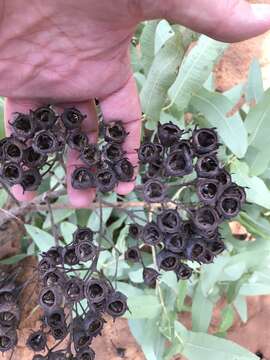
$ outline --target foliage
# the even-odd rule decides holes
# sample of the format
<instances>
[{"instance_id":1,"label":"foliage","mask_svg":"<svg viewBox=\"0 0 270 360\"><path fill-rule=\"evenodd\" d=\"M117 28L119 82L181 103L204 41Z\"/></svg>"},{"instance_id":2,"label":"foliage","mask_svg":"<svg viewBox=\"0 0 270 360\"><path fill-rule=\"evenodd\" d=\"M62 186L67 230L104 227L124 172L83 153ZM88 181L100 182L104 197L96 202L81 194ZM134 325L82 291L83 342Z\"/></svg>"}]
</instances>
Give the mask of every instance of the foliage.
<instances>
[{"instance_id":1,"label":"foliage","mask_svg":"<svg viewBox=\"0 0 270 360\"><path fill-rule=\"evenodd\" d=\"M246 84L241 84L222 94L215 91L212 82L212 69L228 45L201 36L190 52L186 50L197 35L177 25L171 25L163 20L143 23L140 27L131 46L131 55L134 74L140 91L143 113L143 131L155 128L158 121L171 121L188 130L190 126L196 124L216 127L223 145L219 153L223 161L233 174L234 180L247 188L248 203L237 219L252 235L252 241L239 241L232 234L230 228L227 224L222 227L222 233L227 245L227 251L212 264L196 268L192 280L178 282L174 273L163 273L155 289L146 289L143 284L142 269L125 261L124 256L118 256L108 243L101 244L108 249L100 257L98 266L108 278L114 279L116 273L117 288L129 297L129 305L131 312L127 313L130 329L143 351L147 360L170 360L176 354L181 353L190 360L196 360L201 358L227 360L255 360L257 357L239 346L225 339L237 312L244 323L248 320L246 297L250 296L270 294L269 280L270 276L269 260L270 248L270 160L267 150L270 128L268 116L270 110L269 91L264 92L260 70L257 60L252 63ZM49 214L43 210L26 216L28 239L23 241L22 252L16 259L12 258L10 262L18 261L26 255L37 254L51 246L52 239L50 235L51 221ZM60 223L62 241L66 244L71 241L70 235L74 230L75 224L88 225L94 230L99 228L100 217L97 210L69 210L65 209L54 210L55 223ZM125 212L107 209L104 215L106 226L106 235L114 241L116 247L122 254L130 241L127 230L131 220ZM226 298L226 304L222 311L222 318L218 331L215 335L207 334L214 307L221 298ZM184 311L191 312L192 322L192 332L185 328L178 320L178 314ZM55 174L40 191L45 192L56 185L59 177L63 178L62 168L55 168ZM153 262L152 254L145 254L145 264L152 266ZM0 189L0 204L2 207L6 200L5 192ZM60 205L66 204L67 198L62 196L54 203ZM127 195L127 201L137 202L135 193ZM185 303L186 296L192 297L192 306L188 307ZM116 195L112 195L108 202L117 201ZM168 339L171 343L170 347L165 346ZM139 215L146 218L146 212ZM244 98L240 106L235 106ZM176 192L174 197L182 196Z\"/></svg>"}]
</instances>

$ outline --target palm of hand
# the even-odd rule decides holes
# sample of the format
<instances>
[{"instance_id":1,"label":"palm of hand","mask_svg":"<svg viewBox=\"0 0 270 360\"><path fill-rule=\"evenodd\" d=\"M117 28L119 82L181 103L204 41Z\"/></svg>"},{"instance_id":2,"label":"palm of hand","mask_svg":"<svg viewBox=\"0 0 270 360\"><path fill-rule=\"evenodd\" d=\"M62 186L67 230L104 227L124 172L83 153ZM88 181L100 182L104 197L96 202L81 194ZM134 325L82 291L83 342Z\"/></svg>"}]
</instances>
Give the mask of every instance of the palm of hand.
<instances>
[{"instance_id":1,"label":"palm of hand","mask_svg":"<svg viewBox=\"0 0 270 360\"><path fill-rule=\"evenodd\" d=\"M232 41L256 35L270 27L270 10L263 7L264 15L253 9L243 0L201 0L159 0L81 0L77 2L73 0L38 0L25 2L23 9L21 0L11 0L0 3L0 95L7 97L5 109L6 131L10 132L8 121L14 112L26 112L30 109L51 102L61 109L68 105L74 105L87 115L88 119L83 126L91 141L95 141L97 136L97 117L92 99L99 98L105 121L120 119L126 123L126 129L130 134L124 145L128 157L135 165L137 157L135 150L139 147L141 111L135 83L133 79L129 59L129 44L136 25L143 19L165 17L220 39ZM79 207L89 206L95 195L92 191L79 191L72 189L70 180L73 169L79 162L75 151L69 151L67 163L67 183L70 200L73 205ZM35 195L31 193L23 193L20 187L14 186L14 194L20 200L29 200ZM124 195L133 189L133 183L120 183L116 190Z\"/></svg>"}]
</instances>

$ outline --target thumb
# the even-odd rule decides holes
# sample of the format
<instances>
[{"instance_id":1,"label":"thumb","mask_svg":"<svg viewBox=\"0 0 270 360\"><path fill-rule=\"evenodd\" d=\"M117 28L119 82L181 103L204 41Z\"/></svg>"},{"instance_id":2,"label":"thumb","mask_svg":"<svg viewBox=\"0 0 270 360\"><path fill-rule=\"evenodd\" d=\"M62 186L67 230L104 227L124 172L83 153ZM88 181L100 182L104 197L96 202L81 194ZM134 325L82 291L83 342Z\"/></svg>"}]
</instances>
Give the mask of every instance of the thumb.
<instances>
[{"instance_id":1,"label":"thumb","mask_svg":"<svg viewBox=\"0 0 270 360\"><path fill-rule=\"evenodd\" d=\"M207 35L218 40L228 42L235 42L247 39L258 35L270 29L270 5L264 4L250 4L244 0L170 0L165 2L161 0L158 8L155 6L152 14L149 6L148 16L160 17L164 17L173 22L175 22L190 28L193 30Z\"/></svg>"}]
</instances>

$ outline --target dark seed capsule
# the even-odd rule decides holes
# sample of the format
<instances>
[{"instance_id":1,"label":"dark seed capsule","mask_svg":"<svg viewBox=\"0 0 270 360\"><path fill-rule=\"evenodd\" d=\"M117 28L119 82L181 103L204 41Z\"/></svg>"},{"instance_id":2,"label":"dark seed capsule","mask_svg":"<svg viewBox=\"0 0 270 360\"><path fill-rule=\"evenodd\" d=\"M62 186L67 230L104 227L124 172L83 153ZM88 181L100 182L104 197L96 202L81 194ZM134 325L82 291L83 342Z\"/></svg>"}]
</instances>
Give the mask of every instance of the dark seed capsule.
<instances>
[{"instance_id":1,"label":"dark seed capsule","mask_svg":"<svg viewBox=\"0 0 270 360\"><path fill-rule=\"evenodd\" d=\"M130 261L135 263L140 261L140 252L138 247L136 246L132 247L130 247L126 250L125 255L125 259L126 261Z\"/></svg>"},{"instance_id":2,"label":"dark seed capsule","mask_svg":"<svg viewBox=\"0 0 270 360\"><path fill-rule=\"evenodd\" d=\"M93 144L88 144L82 148L80 154L80 158L84 163L90 167L95 166L100 160L100 152L98 149L97 145Z\"/></svg>"},{"instance_id":3,"label":"dark seed capsule","mask_svg":"<svg viewBox=\"0 0 270 360\"><path fill-rule=\"evenodd\" d=\"M160 202L164 201L166 196L166 190L165 185L160 182L159 180L155 179L150 179L144 184L143 191L144 200L147 202L151 203Z\"/></svg>"},{"instance_id":4,"label":"dark seed capsule","mask_svg":"<svg viewBox=\"0 0 270 360\"><path fill-rule=\"evenodd\" d=\"M162 232L158 225L153 222L149 222L151 223L148 223L144 226L142 234L142 239L145 244L154 246L159 244L163 241L164 237Z\"/></svg>"},{"instance_id":5,"label":"dark seed capsule","mask_svg":"<svg viewBox=\"0 0 270 360\"><path fill-rule=\"evenodd\" d=\"M219 163L217 157L214 155L205 155L207 156L200 157L197 162L195 166L195 169L197 173L198 177L214 178L215 177L219 174Z\"/></svg>"},{"instance_id":6,"label":"dark seed capsule","mask_svg":"<svg viewBox=\"0 0 270 360\"><path fill-rule=\"evenodd\" d=\"M198 258L199 262L204 264L208 264L213 263L214 258L214 254L208 249L205 249L204 253Z\"/></svg>"},{"instance_id":7,"label":"dark seed capsule","mask_svg":"<svg viewBox=\"0 0 270 360\"><path fill-rule=\"evenodd\" d=\"M1 329L0 334L0 352L5 352L10 350L14 348L17 344L18 340L17 336L17 332L13 329L9 329L8 331Z\"/></svg>"},{"instance_id":8,"label":"dark seed capsule","mask_svg":"<svg viewBox=\"0 0 270 360\"><path fill-rule=\"evenodd\" d=\"M55 340L61 340L65 339L68 334L68 329L66 325L64 324L62 324L58 327L56 327L51 330L52 335Z\"/></svg>"},{"instance_id":9,"label":"dark seed capsule","mask_svg":"<svg viewBox=\"0 0 270 360\"><path fill-rule=\"evenodd\" d=\"M76 353L76 359L79 360L94 360L95 358L95 353L93 349L89 347L85 347L87 348L80 349L80 351Z\"/></svg>"},{"instance_id":10,"label":"dark seed capsule","mask_svg":"<svg viewBox=\"0 0 270 360\"><path fill-rule=\"evenodd\" d=\"M106 312L114 318L122 316L126 311L128 307L127 306L127 297L122 293L118 291L110 294L109 295L107 299L107 303Z\"/></svg>"},{"instance_id":11,"label":"dark seed capsule","mask_svg":"<svg viewBox=\"0 0 270 360\"><path fill-rule=\"evenodd\" d=\"M105 321L100 315L100 314L94 311L88 311L83 321L83 326L88 335L90 335L92 339L93 338L101 334Z\"/></svg>"},{"instance_id":12,"label":"dark seed capsule","mask_svg":"<svg viewBox=\"0 0 270 360\"><path fill-rule=\"evenodd\" d=\"M172 252L176 253L180 253L184 249L185 245L186 242L184 236L180 233L182 232L179 232L171 234L167 234L165 235L165 239L164 241L166 249Z\"/></svg>"},{"instance_id":13,"label":"dark seed capsule","mask_svg":"<svg viewBox=\"0 0 270 360\"><path fill-rule=\"evenodd\" d=\"M72 172L72 177L71 181L72 185L73 188L79 190L83 190L96 187L95 186L95 180L94 176L88 168L84 167L80 167L76 169L75 169L73 173Z\"/></svg>"},{"instance_id":14,"label":"dark seed capsule","mask_svg":"<svg viewBox=\"0 0 270 360\"><path fill-rule=\"evenodd\" d=\"M158 158L159 154L158 147L153 143L145 143L141 145L138 151L138 156L139 160L143 163L150 163L155 162Z\"/></svg>"},{"instance_id":15,"label":"dark seed capsule","mask_svg":"<svg viewBox=\"0 0 270 360\"><path fill-rule=\"evenodd\" d=\"M165 168L166 176L184 176L189 174L192 173L193 169L192 160L190 156L185 152L180 150L176 150L176 151L171 152L168 156L165 162Z\"/></svg>"},{"instance_id":16,"label":"dark seed capsule","mask_svg":"<svg viewBox=\"0 0 270 360\"><path fill-rule=\"evenodd\" d=\"M160 141L163 146L168 147L172 146L174 143L178 141L183 133L183 130L182 130L176 125L170 122L162 125L159 122L158 127L158 136Z\"/></svg>"},{"instance_id":17,"label":"dark seed capsule","mask_svg":"<svg viewBox=\"0 0 270 360\"><path fill-rule=\"evenodd\" d=\"M92 241L93 239L94 234L92 230L89 228L85 227L83 228L78 228L73 234L73 241L77 243L84 241Z\"/></svg>"},{"instance_id":18,"label":"dark seed capsule","mask_svg":"<svg viewBox=\"0 0 270 360\"><path fill-rule=\"evenodd\" d=\"M241 205L243 205L246 201L246 193L244 188L234 183L233 183L227 187L224 191L224 195L226 196L230 196L235 197L239 199Z\"/></svg>"},{"instance_id":19,"label":"dark seed capsule","mask_svg":"<svg viewBox=\"0 0 270 360\"><path fill-rule=\"evenodd\" d=\"M207 232L211 232L215 231L219 224L219 218L218 214L215 209L209 206L204 206L204 207L197 209L193 215L193 220L198 229Z\"/></svg>"},{"instance_id":20,"label":"dark seed capsule","mask_svg":"<svg viewBox=\"0 0 270 360\"><path fill-rule=\"evenodd\" d=\"M113 142L121 144L123 143L127 135L127 134L124 127L122 122L120 121L114 121L116 122L111 122L105 125L105 136L104 134L105 141L109 142Z\"/></svg>"},{"instance_id":21,"label":"dark seed capsule","mask_svg":"<svg viewBox=\"0 0 270 360\"><path fill-rule=\"evenodd\" d=\"M104 280L94 279L90 279L86 282L85 287L85 296L90 303L99 303L105 299L108 293L109 289L107 282Z\"/></svg>"},{"instance_id":22,"label":"dark seed capsule","mask_svg":"<svg viewBox=\"0 0 270 360\"><path fill-rule=\"evenodd\" d=\"M51 287L43 288L40 293L39 296L39 303L41 307L45 312L50 311L56 309L61 305L62 301L62 297L61 290L59 287L55 286L56 287Z\"/></svg>"},{"instance_id":23,"label":"dark seed capsule","mask_svg":"<svg viewBox=\"0 0 270 360\"><path fill-rule=\"evenodd\" d=\"M76 302L81 301L84 297L84 284L83 280L77 277L72 277L74 278L70 278L65 284L65 297L68 302Z\"/></svg>"},{"instance_id":24,"label":"dark seed capsule","mask_svg":"<svg viewBox=\"0 0 270 360\"><path fill-rule=\"evenodd\" d=\"M48 158L46 155L43 155L35 151L32 146L31 146L24 150L23 157L23 163L26 167L31 168L41 168L46 162Z\"/></svg>"},{"instance_id":25,"label":"dark seed capsule","mask_svg":"<svg viewBox=\"0 0 270 360\"><path fill-rule=\"evenodd\" d=\"M134 223L129 226L129 235L133 238L137 240L140 239L140 238L142 234L143 227L141 225L137 224Z\"/></svg>"},{"instance_id":26,"label":"dark seed capsule","mask_svg":"<svg viewBox=\"0 0 270 360\"><path fill-rule=\"evenodd\" d=\"M73 107L69 108L66 108L62 114L61 117L61 119L66 129L71 130L75 129L80 128L82 122L86 116L87 115L84 115L77 109Z\"/></svg>"},{"instance_id":27,"label":"dark seed capsule","mask_svg":"<svg viewBox=\"0 0 270 360\"><path fill-rule=\"evenodd\" d=\"M129 182L133 180L134 180L134 168L130 161L128 159L124 158L116 163L113 167L116 175L117 180L125 182Z\"/></svg>"},{"instance_id":28,"label":"dark seed capsule","mask_svg":"<svg viewBox=\"0 0 270 360\"><path fill-rule=\"evenodd\" d=\"M231 175L224 169L219 169L219 171L216 177L216 178L219 183L220 184L224 187L226 187L231 184Z\"/></svg>"},{"instance_id":29,"label":"dark seed capsule","mask_svg":"<svg viewBox=\"0 0 270 360\"><path fill-rule=\"evenodd\" d=\"M53 154L51 153L55 152L58 145L56 136L50 131L48 130L42 130L37 133L36 133L34 137L32 146L35 152L39 153L42 155Z\"/></svg>"},{"instance_id":30,"label":"dark seed capsule","mask_svg":"<svg viewBox=\"0 0 270 360\"><path fill-rule=\"evenodd\" d=\"M92 242L86 241L80 241L79 243L75 245L75 251L78 258L80 262L86 262L94 259L94 258L97 254L97 248Z\"/></svg>"},{"instance_id":31,"label":"dark seed capsule","mask_svg":"<svg viewBox=\"0 0 270 360\"><path fill-rule=\"evenodd\" d=\"M219 145L216 131L213 129L204 128L199 130L195 129L193 132L192 137L192 144L195 152L200 155L209 153L217 150L217 149Z\"/></svg>"},{"instance_id":32,"label":"dark seed capsule","mask_svg":"<svg viewBox=\"0 0 270 360\"><path fill-rule=\"evenodd\" d=\"M17 138L22 140L26 140L32 137L34 133L35 129L35 125L31 116L25 114L19 113L17 113L11 124L13 133Z\"/></svg>"},{"instance_id":33,"label":"dark seed capsule","mask_svg":"<svg viewBox=\"0 0 270 360\"><path fill-rule=\"evenodd\" d=\"M150 287L155 287L157 279L158 279L160 275L159 272L152 268L147 268L146 266L143 271L143 278L145 285L149 286Z\"/></svg>"},{"instance_id":34,"label":"dark seed capsule","mask_svg":"<svg viewBox=\"0 0 270 360\"><path fill-rule=\"evenodd\" d=\"M84 329L78 328L77 330L76 326L73 330L73 338L75 350L78 351L84 348L90 344L92 340L92 338Z\"/></svg>"},{"instance_id":35,"label":"dark seed capsule","mask_svg":"<svg viewBox=\"0 0 270 360\"><path fill-rule=\"evenodd\" d=\"M48 106L44 106L39 108L34 111L31 111L31 116L33 120L34 123L38 125L36 126L42 129L51 129L56 122L57 120L57 116L53 109Z\"/></svg>"},{"instance_id":36,"label":"dark seed capsule","mask_svg":"<svg viewBox=\"0 0 270 360\"><path fill-rule=\"evenodd\" d=\"M55 265L59 265L62 264L63 260L63 254L64 248L61 246L53 246L46 252L46 256L52 260Z\"/></svg>"},{"instance_id":37,"label":"dark seed capsule","mask_svg":"<svg viewBox=\"0 0 270 360\"><path fill-rule=\"evenodd\" d=\"M112 191L115 187L117 183L117 180L114 172L112 169L108 168L108 169L99 170L96 175L96 181L97 189L100 191L105 193L106 192Z\"/></svg>"},{"instance_id":38,"label":"dark seed capsule","mask_svg":"<svg viewBox=\"0 0 270 360\"><path fill-rule=\"evenodd\" d=\"M65 324L65 317L64 310L59 308L51 311L45 314L45 317L46 323L49 327L54 328L58 328L63 324Z\"/></svg>"},{"instance_id":39,"label":"dark seed capsule","mask_svg":"<svg viewBox=\"0 0 270 360\"><path fill-rule=\"evenodd\" d=\"M37 352L44 350L47 343L47 339L46 334L42 331L36 331L29 335L26 344L32 351Z\"/></svg>"},{"instance_id":40,"label":"dark seed capsule","mask_svg":"<svg viewBox=\"0 0 270 360\"><path fill-rule=\"evenodd\" d=\"M46 256L44 256L44 258L39 261L38 268L38 272L40 276L46 275L45 274L46 272L50 270L55 270L56 266L56 264L54 260Z\"/></svg>"},{"instance_id":41,"label":"dark seed capsule","mask_svg":"<svg viewBox=\"0 0 270 360\"><path fill-rule=\"evenodd\" d=\"M181 223L181 219L177 211L178 210L174 210L168 209L170 210L165 210L160 213L157 217L157 223L160 230L165 233L175 233L179 231Z\"/></svg>"},{"instance_id":42,"label":"dark seed capsule","mask_svg":"<svg viewBox=\"0 0 270 360\"><path fill-rule=\"evenodd\" d=\"M73 266L78 264L79 262L78 255L77 257L76 250L76 245L72 244L71 244L67 246L63 249L63 253L62 255L64 263L70 266Z\"/></svg>"},{"instance_id":43,"label":"dark seed capsule","mask_svg":"<svg viewBox=\"0 0 270 360\"><path fill-rule=\"evenodd\" d=\"M8 162L4 163L0 171L0 175L3 181L9 185L12 185L19 184L22 178L22 170L20 165L14 162Z\"/></svg>"},{"instance_id":44,"label":"dark seed capsule","mask_svg":"<svg viewBox=\"0 0 270 360\"><path fill-rule=\"evenodd\" d=\"M4 143L3 148L4 156L7 161L12 161L18 163L19 163L22 161L24 149L25 149L25 145L18 140L12 137L11 137L7 139L8 140Z\"/></svg>"},{"instance_id":45,"label":"dark seed capsule","mask_svg":"<svg viewBox=\"0 0 270 360\"><path fill-rule=\"evenodd\" d=\"M88 144L88 139L86 135L78 129L72 130L74 131L69 132L67 139L67 143L70 148L74 149L79 151L85 148Z\"/></svg>"},{"instance_id":46,"label":"dark seed capsule","mask_svg":"<svg viewBox=\"0 0 270 360\"><path fill-rule=\"evenodd\" d=\"M178 280L185 280L189 279L192 275L193 270L187 265L182 263L181 262L175 270L175 272L177 276Z\"/></svg>"},{"instance_id":47,"label":"dark seed capsule","mask_svg":"<svg viewBox=\"0 0 270 360\"><path fill-rule=\"evenodd\" d=\"M22 185L24 191L36 191L40 185L42 179L40 174L38 170L33 168L34 169L30 169L23 172L22 177L20 184Z\"/></svg>"},{"instance_id":48,"label":"dark seed capsule","mask_svg":"<svg viewBox=\"0 0 270 360\"><path fill-rule=\"evenodd\" d=\"M173 144L170 148L170 153L176 151L181 151L186 153L190 157L194 156L193 155L193 153L190 142L189 140L181 140Z\"/></svg>"},{"instance_id":49,"label":"dark seed capsule","mask_svg":"<svg viewBox=\"0 0 270 360\"><path fill-rule=\"evenodd\" d=\"M177 267L179 263L179 257L178 255L167 250L162 250L158 253L157 258L157 263L159 268L164 270L167 271L175 270Z\"/></svg>"},{"instance_id":50,"label":"dark seed capsule","mask_svg":"<svg viewBox=\"0 0 270 360\"><path fill-rule=\"evenodd\" d=\"M198 179L196 183L196 191L199 198L205 205L210 205L214 206L216 203L219 193L220 188L219 186L219 182L214 179L210 179L204 178L202 179Z\"/></svg>"},{"instance_id":51,"label":"dark seed capsule","mask_svg":"<svg viewBox=\"0 0 270 360\"><path fill-rule=\"evenodd\" d=\"M210 242L207 246L208 248L211 252L212 253L216 256L222 253L226 248L224 242L220 240L215 240L217 241Z\"/></svg>"},{"instance_id":52,"label":"dark seed capsule","mask_svg":"<svg viewBox=\"0 0 270 360\"><path fill-rule=\"evenodd\" d=\"M2 304L0 310L0 325L4 328L16 328L20 320L20 312L18 307L16 303L4 303L6 304Z\"/></svg>"},{"instance_id":53,"label":"dark seed capsule","mask_svg":"<svg viewBox=\"0 0 270 360\"><path fill-rule=\"evenodd\" d=\"M187 249L187 255L188 259L196 261L199 261L199 259L204 253L206 246L203 242L197 241L192 241L188 244Z\"/></svg>"},{"instance_id":54,"label":"dark seed capsule","mask_svg":"<svg viewBox=\"0 0 270 360\"><path fill-rule=\"evenodd\" d=\"M113 163L117 162L123 158L124 154L122 147L120 144L112 142L105 145L102 150L102 154L104 159L110 162L114 162Z\"/></svg>"},{"instance_id":55,"label":"dark seed capsule","mask_svg":"<svg viewBox=\"0 0 270 360\"><path fill-rule=\"evenodd\" d=\"M220 214L226 219L230 219L237 216L239 213L241 209L241 204L239 198L229 195L222 195L218 201L217 205L217 209Z\"/></svg>"}]
</instances>

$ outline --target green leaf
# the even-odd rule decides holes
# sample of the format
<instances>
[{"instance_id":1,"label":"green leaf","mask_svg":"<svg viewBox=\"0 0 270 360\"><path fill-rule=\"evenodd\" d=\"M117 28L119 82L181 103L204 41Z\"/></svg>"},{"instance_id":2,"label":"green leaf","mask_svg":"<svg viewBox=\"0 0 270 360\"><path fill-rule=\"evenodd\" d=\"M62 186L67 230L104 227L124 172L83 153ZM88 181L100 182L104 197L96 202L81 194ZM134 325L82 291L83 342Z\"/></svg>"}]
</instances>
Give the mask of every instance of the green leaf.
<instances>
[{"instance_id":1,"label":"green leaf","mask_svg":"<svg viewBox=\"0 0 270 360\"><path fill-rule=\"evenodd\" d=\"M141 52L141 62L143 66L145 75L147 75L150 69L155 57L155 35L157 26L159 22L159 21L155 20L153 21L148 21L145 26L142 33L140 40Z\"/></svg>"},{"instance_id":2,"label":"green leaf","mask_svg":"<svg viewBox=\"0 0 270 360\"><path fill-rule=\"evenodd\" d=\"M72 242L73 240L73 233L76 231L77 227L77 226L72 223L68 222L62 222L60 225L60 229L61 233L64 238L65 242L68 244Z\"/></svg>"},{"instance_id":3,"label":"green leaf","mask_svg":"<svg viewBox=\"0 0 270 360\"><path fill-rule=\"evenodd\" d=\"M158 24L156 29L155 38L155 54L159 53L158 52L166 42L169 38L170 38L175 34L173 30L168 21L164 20L161 20Z\"/></svg>"},{"instance_id":4,"label":"green leaf","mask_svg":"<svg viewBox=\"0 0 270 360\"><path fill-rule=\"evenodd\" d=\"M261 70L260 65L257 59L254 59L250 67L249 72L247 85L246 92L246 98L247 102L251 103L253 102L258 103L261 99L263 95L264 91L263 84L262 74Z\"/></svg>"},{"instance_id":5,"label":"green leaf","mask_svg":"<svg viewBox=\"0 0 270 360\"><path fill-rule=\"evenodd\" d=\"M251 177L248 174L249 170L247 164L243 162L237 160L232 163L231 168L232 175L233 181L242 186L246 187L247 199L249 202L257 204L270 210L270 192L263 180L260 178L255 176Z\"/></svg>"},{"instance_id":6,"label":"green leaf","mask_svg":"<svg viewBox=\"0 0 270 360\"><path fill-rule=\"evenodd\" d=\"M226 332L232 327L234 320L234 311L232 306L231 305L227 305L222 311L222 319L221 323L219 327L219 332L221 333Z\"/></svg>"},{"instance_id":7,"label":"green leaf","mask_svg":"<svg viewBox=\"0 0 270 360\"><path fill-rule=\"evenodd\" d=\"M25 224L25 227L27 232L31 237L40 251L44 252L48 250L51 247L55 245L55 240L53 236L46 232L36 227L31 225Z\"/></svg>"},{"instance_id":8,"label":"green leaf","mask_svg":"<svg viewBox=\"0 0 270 360\"><path fill-rule=\"evenodd\" d=\"M245 121L246 129L250 135L249 140L249 145L251 145L257 149L263 151L268 145L268 139L270 136L270 124L269 120L270 114L270 88L265 93L263 97L256 106L252 108L249 112Z\"/></svg>"},{"instance_id":9,"label":"green leaf","mask_svg":"<svg viewBox=\"0 0 270 360\"><path fill-rule=\"evenodd\" d=\"M204 359L211 360L258 360L257 356L247 350L236 344L231 341L220 338L209 334L201 333L190 332L183 328L183 326L176 321L175 326L176 331L178 336L182 338L183 344L183 348L181 354L185 356L188 360L200 360Z\"/></svg>"},{"instance_id":10,"label":"green leaf","mask_svg":"<svg viewBox=\"0 0 270 360\"><path fill-rule=\"evenodd\" d=\"M89 227L91 230L95 232L99 231L101 218L102 216L102 225L104 226L109 218L112 212L113 208L109 208L102 208L101 212L99 208L97 208L94 212L93 210L88 220L87 227ZM117 194L113 193L111 194L103 197L104 201L106 201L110 203L112 203L116 201L116 195Z\"/></svg>"},{"instance_id":11,"label":"green leaf","mask_svg":"<svg viewBox=\"0 0 270 360\"><path fill-rule=\"evenodd\" d=\"M0 208L3 208L6 203L8 199L8 194L4 189L0 189Z\"/></svg>"},{"instance_id":12,"label":"green leaf","mask_svg":"<svg viewBox=\"0 0 270 360\"><path fill-rule=\"evenodd\" d=\"M75 213L75 210L71 209L57 209L53 211L53 219L55 224L57 224L68 218L70 216ZM51 223L50 214L48 214L43 225L43 229L47 230L47 229L51 228Z\"/></svg>"},{"instance_id":13,"label":"green leaf","mask_svg":"<svg viewBox=\"0 0 270 360\"><path fill-rule=\"evenodd\" d=\"M138 343L141 347L147 360L163 360L163 355L165 348L165 338L161 334L158 328L158 322L157 318L152 320L129 320L129 326L132 334Z\"/></svg>"},{"instance_id":14,"label":"green leaf","mask_svg":"<svg viewBox=\"0 0 270 360\"><path fill-rule=\"evenodd\" d=\"M200 281L196 287L192 302L192 330L198 332L207 332L212 317L213 307L214 306L212 302L206 297L204 295L201 288L201 283Z\"/></svg>"},{"instance_id":15,"label":"green leaf","mask_svg":"<svg viewBox=\"0 0 270 360\"><path fill-rule=\"evenodd\" d=\"M151 67L146 81L142 89L140 94L143 112L149 120L149 128L155 128L160 116L161 111L166 99L168 90L176 78L177 70L181 62L183 54L183 50L180 36L176 34L167 41L157 54Z\"/></svg>"},{"instance_id":16,"label":"green leaf","mask_svg":"<svg viewBox=\"0 0 270 360\"><path fill-rule=\"evenodd\" d=\"M266 239L270 239L270 225L269 221L258 214L258 216L256 216L252 214L244 212L240 212L240 220L241 224L243 224L249 232L256 236L260 236Z\"/></svg>"},{"instance_id":17,"label":"green leaf","mask_svg":"<svg viewBox=\"0 0 270 360\"><path fill-rule=\"evenodd\" d=\"M169 95L171 102L171 106L174 102L180 110L184 110L188 105L191 98L203 85L208 78L215 64L228 46L227 44L214 40L204 35L200 36L198 43L188 54L184 60L176 80L169 90Z\"/></svg>"},{"instance_id":18,"label":"green leaf","mask_svg":"<svg viewBox=\"0 0 270 360\"><path fill-rule=\"evenodd\" d=\"M257 176L263 174L267 169L270 161L268 148L266 148L263 150L259 150L253 147L254 146L249 146L248 151L245 157L246 161L249 166L250 170L249 172L251 176Z\"/></svg>"},{"instance_id":19,"label":"green leaf","mask_svg":"<svg viewBox=\"0 0 270 360\"><path fill-rule=\"evenodd\" d=\"M246 323L248 319L248 315L247 302L245 297L240 295L238 295L234 301L233 304L239 315L241 319L244 323Z\"/></svg>"},{"instance_id":20,"label":"green leaf","mask_svg":"<svg viewBox=\"0 0 270 360\"><path fill-rule=\"evenodd\" d=\"M188 288L187 285L187 281L183 280L180 280L178 284L178 289L177 304L177 308L178 312L181 312L183 309L184 304L187 293Z\"/></svg>"},{"instance_id":21,"label":"green leaf","mask_svg":"<svg viewBox=\"0 0 270 360\"><path fill-rule=\"evenodd\" d=\"M128 300L128 307L130 311L125 313L124 317L130 319L141 319L145 318L148 319L152 319L158 316L161 311L161 305L158 300L156 296L150 295L138 295L140 296L129 297Z\"/></svg>"},{"instance_id":22,"label":"green leaf","mask_svg":"<svg viewBox=\"0 0 270 360\"><path fill-rule=\"evenodd\" d=\"M270 293L270 284L256 283L245 283L247 284L243 284L240 289L239 294L243 296L256 296L269 295Z\"/></svg>"},{"instance_id":23,"label":"green leaf","mask_svg":"<svg viewBox=\"0 0 270 360\"><path fill-rule=\"evenodd\" d=\"M3 265L12 265L17 263L29 256L28 254L17 254L17 255L10 257L6 259L0 260L0 264Z\"/></svg>"},{"instance_id":24,"label":"green leaf","mask_svg":"<svg viewBox=\"0 0 270 360\"><path fill-rule=\"evenodd\" d=\"M196 110L204 114L211 127L216 127L219 136L223 142L237 157L242 158L245 154L247 150L247 133L239 113L230 116L229 113L233 107L233 104L224 96L222 94L209 92L205 89L201 89L198 93L193 96L191 103L196 109Z\"/></svg>"}]
</instances>

